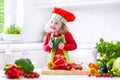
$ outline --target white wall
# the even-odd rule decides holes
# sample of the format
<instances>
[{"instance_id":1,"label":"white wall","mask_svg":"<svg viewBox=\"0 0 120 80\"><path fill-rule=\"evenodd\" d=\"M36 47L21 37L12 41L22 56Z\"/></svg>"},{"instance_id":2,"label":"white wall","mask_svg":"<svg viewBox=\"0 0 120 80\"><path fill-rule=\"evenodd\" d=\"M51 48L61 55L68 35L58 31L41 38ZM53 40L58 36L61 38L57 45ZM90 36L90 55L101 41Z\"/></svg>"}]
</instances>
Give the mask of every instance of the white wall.
<instances>
[{"instance_id":1,"label":"white wall","mask_svg":"<svg viewBox=\"0 0 120 80\"><path fill-rule=\"evenodd\" d=\"M119 38L120 32L119 30L120 26L120 5L118 4L109 4L105 5L99 4L100 5L96 5L90 6L92 5L87 6L87 5L76 8L68 8L68 10L71 10L76 16L76 20L72 23L68 23L70 30L78 43L83 42L95 42L99 41L99 38L104 38L106 40L120 40L120 36ZM35 1L33 0L24 0L24 21L23 28L24 26L23 34L24 32L23 39L25 41L40 41L41 37L41 32L43 31L45 24L49 19L51 15L51 8L47 9L39 9L37 6Z\"/></svg>"},{"instance_id":2,"label":"white wall","mask_svg":"<svg viewBox=\"0 0 120 80\"><path fill-rule=\"evenodd\" d=\"M23 27L22 34L23 38L22 38L24 42L31 42L40 41L41 39L41 32L43 31L47 18L45 17L49 17L49 14L47 12L49 11L43 10L39 10L37 6L36 7L36 3L35 0L25 0L23 1L24 5L23 3L24 7L24 14Z\"/></svg>"},{"instance_id":3,"label":"white wall","mask_svg":"<svg viewBox=\"0 0 120 80\"><path fill-rule=\"evenodd\" d=\"M89 7L85 6L81 7L74 10L72 11L74 12L76 16L76 20L72 23L69 24L70 27L69 27L74 36L78 43L81 42L95 42L99 41L99 40L101 37L106 40L108 41L115 40L120 40L119 34L120 36L120 30L119 32L120 28L120 4L110 4L108 5L104 5L88 6Z\"/></svg>"}]
</instances>

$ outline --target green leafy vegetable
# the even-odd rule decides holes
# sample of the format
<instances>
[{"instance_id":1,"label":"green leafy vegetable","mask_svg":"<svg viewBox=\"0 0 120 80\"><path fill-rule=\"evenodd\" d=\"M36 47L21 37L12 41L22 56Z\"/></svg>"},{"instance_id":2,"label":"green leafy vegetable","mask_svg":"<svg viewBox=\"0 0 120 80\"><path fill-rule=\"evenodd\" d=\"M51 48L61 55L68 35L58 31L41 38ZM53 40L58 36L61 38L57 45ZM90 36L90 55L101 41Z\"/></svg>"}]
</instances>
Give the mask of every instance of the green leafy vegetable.
<instances>
[{"instance_id":1,"label":"green leafy vegetable","mask_svg":"<svg viewBox=\"0 0 120 80\"><path fill-rule=\"evenodd\" d=\"M54 58L55 53L59 43L59 44L60 40L59 38L55 39L54 43L53 43L53 47L51 53L50 61L53 61L53 58ZM50 40L53 41L53 40ZM52 39L52 38L51 38Z\"/></svg>"},{"instance_id":2,"label":"green leafy vegetable","mask_svg":"<svg viewBox=\"0 0 120 80\"><path fill-rule=\"evenodd\" d=\"M103 63L101 60L97 60L97 65L99 68L105 65Z\"/></svg>"},{"instance_id":3,"label":"green leafy vegetable","mask_svg":"<svg viewBox=\"0 0 120 80\"><path fill-rule=\"evenodd\" d=\"M20 27L14 24L13 25L9 25L11 26L5 28L4 31L5 34L20 34L21 30Z\"/></svg>"},{"instance_id":4,"label":"green leafy vegetable","mask_svg":"<svg viewBox=\"0 0 120 80\"><path fill-rule=\"evenodd\" d=\"M114 63L116 59L111 59L107 62L106 66L108 70L108 73L112 73L111 68L112 70L113 64Z\"/></svg>"},{"instance_id":5,"label":"green leafy vegetable","mask_svg":"<svg viewBox=\"0 0 120 80\"><path fill-rule=\"evenodd\" d=\"M119 71L117 66L117 70L115 64L116 63L114 63L117 58L120 57L120 41L112 42L114 41L107 42L109 41L104 41L104 39L102 38L100 38L100 41L96 43L96 47L94 48L96 48L98 53L100 56L100 57L101 58L97 59L97 63L98 63L100 67L103 63L104 67L105 65L108 71L108 73L111 73L115 75L116 76L120 76L120 68ZM114 64L114 68L113 66Z\"/></svg>"},{"instance_id":6,"label":"green leafy vegetable","mask_svg":"<svg viewBox=\"0 0 120 80\"><path fill-rule=\"evenodd\" d=\"M34 70L34 66L31 61L30 59L26 58L22 58L20 59L15 61L15 63L16 65L21 67L24 73L29 73Z\"/></svg>"},{"instance_id":7,"label":"green leafy vegetable","mask_svg":"<svg viewBox=\"0 0 120 80\"><path fill-rule=\"evenodd\" d=\"M111 59L115 59L119 57L120 57L120 41L118 41L115 43L112 42L114 41L109 42L105 42L101 37L99 44L97 41L96 46L96 48L99 55L100 53L100 57L103 59L101 59L104 63L105 64Z\"/></svg>"},{"instance_id":8,"label":"green leafy vegetable","mask_svg":"<svg viewBox=\"0 0 120 80\"><path fill-rule=\"evenodd\" d=\"M51 41L53 42L53 47L51 53L50 61L53 61L54 56L59 43L60 43L60 41L63 43L65 43L64 36L60 36L62 37L56 39L53 37L51 37ZM63 49L64 55L65 57L67 62L70 63L70 59L68 53L68 51L64 50Z\"/></svg>"}]
</instances>

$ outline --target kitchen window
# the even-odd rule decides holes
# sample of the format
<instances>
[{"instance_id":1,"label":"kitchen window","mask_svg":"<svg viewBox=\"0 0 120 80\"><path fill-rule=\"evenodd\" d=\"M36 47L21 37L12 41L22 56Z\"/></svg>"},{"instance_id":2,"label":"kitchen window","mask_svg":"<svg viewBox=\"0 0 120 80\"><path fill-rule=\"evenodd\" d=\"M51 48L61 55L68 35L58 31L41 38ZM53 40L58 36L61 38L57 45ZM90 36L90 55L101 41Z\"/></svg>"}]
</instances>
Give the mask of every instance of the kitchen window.
<instances>
[{"instance_id":1,"label":"kitchen window","mask_svg":"<svg viewBox=\"0 0 120 80\"><path fill-rule=\"evenodd\" d=\"M3 30L4 20L4 0L0 0L0 32L1 34Z\"/></svg>"},{"instance_id":2,"label":"kitchen window","mask_svg":"<svg viewBox=\"0 0 120 80\"><path fill-rule=\"evenodd\" d=\"M7 42L3 40L2 33L4 28L11 25L15 24L22 28L22 23L23 25L22 20L23 22L23 18L22 15L23 17L22 11L23 13L23 0L0 0L0 42Z\"/></svg>"}]
</instances>

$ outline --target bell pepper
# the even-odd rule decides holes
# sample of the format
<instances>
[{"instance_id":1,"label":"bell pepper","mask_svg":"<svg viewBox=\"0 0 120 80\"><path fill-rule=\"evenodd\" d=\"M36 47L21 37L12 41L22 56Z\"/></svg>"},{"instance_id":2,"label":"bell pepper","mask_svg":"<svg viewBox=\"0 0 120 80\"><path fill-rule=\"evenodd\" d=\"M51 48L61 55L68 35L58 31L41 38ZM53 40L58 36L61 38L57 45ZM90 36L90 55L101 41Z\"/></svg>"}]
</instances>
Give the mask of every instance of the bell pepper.
<instances>
[{"instance_id":1,"label":"bell pepper","mask_svg":"<svg viewBox=\"0 0 120 80\"><path fill-rule=\"evenodd\" d=\"M21 70L20 66L11 65L13 66L9 67L9 69L5 71L5 74L7 78L12 79L18 78L22 77L23 73L22 68Z\"/></svg>"},{"instance_id":2,"label":"bell pepper","mask_svg":"<svg viewBox=\"0 0 120 80\"><path fill-rule=\"evenodd\" d=\"M61 58L58 58L58 59L54 61L55 65L62 64L66 62L65 59Z\"/></svg>"},{"instance_id":3,"label":"bell pepper","mask_svg":"<svg viewBox=\"0 0 120 80\"><path fill-rule=\"evenodd\" d=\"M5 64L4 71L7 71L9 68L10 66L11 68L12 64Z\"/></svg>"},{"instance_id":4,"label":"bell pepper","mask_svg":"<svg viewBox=\"0 0 120 80\"><path fill-rule=\"evenodd\" d=\"M95 76L93 75L97 74L97 70L94 68L90 68L89 73L88 74L92 76Z\"/></svg>"},{"instance_id":5,"label":"bell pepper","mask_svg":"<svg viewBox=\"0 0 120 80\"><path fill-rule=\"evenodd\" d=\"M71 70L71 68L70 64L66 63L62 63L62 64L55 65L54 69L58 69L67 70Z\"/></svg>"},{"instance_id":6,"label":"bell pepper","mask_svg":"<svg viewBox=\"0 0 120 80\"><path fill-rule=\"evenodd\" d=\"M55 65L53 62L48 62L47 66L49 70L50 69L54 69Z\"/></svg>"},{"instance_id":7,"label":"bell pepper","mask_svg":"<svg viewBox=\"0 0 120 80\"><path fill-rule=\"evenodd\" d=\"M96 64L92 63L89 63L88 66L90 68L95 68L97 71L99 68Z\"/></svg>"},{"instance_id":8,"label":"bell pepper","mask_svg":"<svg viewBox=\"0 0 120 80\"><path fill-rule=\"evenodd\" d=\"M72 65L70 66L72 67L76 66L76 63L74 62L72 62L68 64Z\"/></svg>"}]
</instances>

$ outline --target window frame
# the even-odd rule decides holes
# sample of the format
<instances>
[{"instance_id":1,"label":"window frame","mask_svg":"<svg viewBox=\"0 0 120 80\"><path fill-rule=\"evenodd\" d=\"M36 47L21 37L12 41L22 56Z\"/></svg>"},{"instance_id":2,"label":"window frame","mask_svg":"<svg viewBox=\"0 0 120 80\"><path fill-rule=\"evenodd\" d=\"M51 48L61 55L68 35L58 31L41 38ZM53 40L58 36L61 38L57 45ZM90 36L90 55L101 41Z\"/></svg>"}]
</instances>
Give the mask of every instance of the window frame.
<instances>
[{"instance_id":1,"label":"window frame","mask_svg":"<svg viewBox=\"0 0 120 80\"><path fill-rule=\"evenodd\" d=\"M2 13L3 15L3 22L1 18L2 23L1 21L0 23L0 29L1 27L0 32L1 34L3 30L4 25L3 27L4 23L4 0L3 1L3 9L0 9L1 17L2 19Z\"/></svg>"},{"instance_id":2,"label":"window frame","mask_svg":"<svg viewBox=\"0 0 120 80\"><path fill-rule=\"evenodd\" d=\"M22 28L23 22L22 23L23 18L20 17L24 15L23 14L20 16L21 13L19 12L23 10L23 6L21 10L20 7L21 9L21 4L23 4L23 0L4 0L4 10L1 12L4 12L4 24L3 28L7 27L11 25L15 24ZM1 43L17 43L21 41L7 41L3 40L3 35L1 35L1 34L5 34L4 33L0 33L0 44Z\"/></svg>"}]
</instances>

